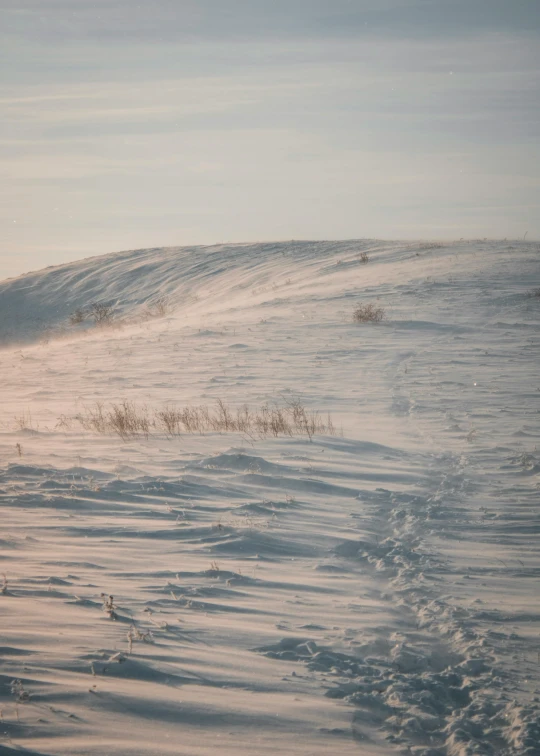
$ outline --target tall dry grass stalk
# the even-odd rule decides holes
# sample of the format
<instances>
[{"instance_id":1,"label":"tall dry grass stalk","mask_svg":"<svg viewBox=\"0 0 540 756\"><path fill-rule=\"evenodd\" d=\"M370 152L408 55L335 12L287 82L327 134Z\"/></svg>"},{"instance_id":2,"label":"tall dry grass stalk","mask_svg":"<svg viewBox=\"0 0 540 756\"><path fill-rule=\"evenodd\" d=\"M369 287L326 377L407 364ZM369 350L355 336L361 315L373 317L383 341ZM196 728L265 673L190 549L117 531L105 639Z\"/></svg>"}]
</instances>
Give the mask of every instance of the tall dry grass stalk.
<instances>
[{"instance_id":1,"label":"tall dry grass stalk","mask_svg":"<svg viewBox=\"0 0 540 756\"><path fill-rule=\"evenodd\" d=\"M152 410L128 401L107 405L100 403L88 406L71 420L80 424L84 429L102 434L117 434L124 440L140 436L147 438L153 432L162 432L171 437L183 434L211 432L238 432L254 437L305 435L311 440L317 434L335 435L336 431L330 416L322 417L318 411L307 410L297 398L281 404L265 404L252 410L247 404L233 408L220 399L212 406L205 405L178 407L169 405L159 410ZM61 427L69 427L68 418L62 417Z\"/></svg>"},{"instance_id":2,"label":"tall dry grass stalk","mask_svg":"<svg viewBox=\"0 0 540 756\"><path fill-rule=\"evenodd\" d=\"M123 402L106 407L100 402L84 409L83 413L78 414L74 419L78 421L85 430L95 431L102 434L115 433L125 440L131 437L142 435L148 438L151 427L151 420L148 410L145 406L137 407L133 402L123 401ZM62 418L63 424L66 425L66 419Z\"/></svg>"}]
</instances>

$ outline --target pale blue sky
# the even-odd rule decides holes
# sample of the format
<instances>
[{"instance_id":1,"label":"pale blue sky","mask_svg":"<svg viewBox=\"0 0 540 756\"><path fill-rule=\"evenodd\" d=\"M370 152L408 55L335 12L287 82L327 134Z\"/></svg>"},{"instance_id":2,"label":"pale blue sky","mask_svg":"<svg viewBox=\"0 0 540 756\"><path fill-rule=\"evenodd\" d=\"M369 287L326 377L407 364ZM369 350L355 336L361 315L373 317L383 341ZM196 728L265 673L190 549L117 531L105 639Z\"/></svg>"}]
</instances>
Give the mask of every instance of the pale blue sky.
<instances>
[{"instance_id":1,"label":"pale blue sky","mask_svg":"<svg viewBox=\"0 0 540 756\"><path fill-rule=\"evenodd\" d=\"M283 0L0 0L0 167L2 176L0 278L90 255L137 247L274 239L378 237L385 238L540 237L540 2L534 0Z\"/></svg>"}]
</instances>

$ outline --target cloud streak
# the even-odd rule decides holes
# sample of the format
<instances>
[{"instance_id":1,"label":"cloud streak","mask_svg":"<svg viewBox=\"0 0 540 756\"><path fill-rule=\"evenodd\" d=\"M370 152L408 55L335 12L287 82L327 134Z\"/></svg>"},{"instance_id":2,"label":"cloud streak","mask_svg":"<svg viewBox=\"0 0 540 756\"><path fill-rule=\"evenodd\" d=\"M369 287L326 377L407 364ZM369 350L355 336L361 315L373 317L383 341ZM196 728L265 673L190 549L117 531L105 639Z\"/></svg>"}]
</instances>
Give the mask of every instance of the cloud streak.
<instances>
[{"instance_id":1,"label":"cloud streak","mask_svg":"<svg viewBox=\"0 0 540 756\"><path fill-rule=\"evenodd\" d=\"M7 241L0 255L0 274L118 248L272 238L443 236L540 236L540 61L536 5L519 0L510 7L496 0L469 3L417 0L256 2L168 2L4 0L1 51L4 75L0 91L0 167L7 179L0 207L0 223Z\"/></svg>"},{"instance_id":2,"label":"cloud streak","mask_svg":"<svg viewBox=\"0 0 540 756\"><path fill-rule=\"evenodd\" d=\"M264 39L351 37L365 38L373 35L418 37L433 36L441 37L471 35L486 31L523 32L540 31L540 7L535 0L473 0L332 0L242 0L154 0L150 3L130 0L81 0L74 4L72 0L3 0L7 31L11 34L60 40L83 39L116 41L170 41Z\"/></svg>"}]
</instances>

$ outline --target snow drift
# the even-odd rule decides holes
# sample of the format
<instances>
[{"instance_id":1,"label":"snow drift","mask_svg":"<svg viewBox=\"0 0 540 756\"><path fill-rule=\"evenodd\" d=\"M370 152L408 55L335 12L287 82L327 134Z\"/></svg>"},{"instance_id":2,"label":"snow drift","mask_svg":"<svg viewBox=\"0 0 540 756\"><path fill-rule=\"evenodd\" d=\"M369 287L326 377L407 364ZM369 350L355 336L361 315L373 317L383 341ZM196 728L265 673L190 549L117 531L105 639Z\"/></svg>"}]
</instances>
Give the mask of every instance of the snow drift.
<instances>
[{"instance_id":1,"label":"snow drift","mask_svg":"<svg viewBox=\"0 0 540 756\"><path fill-rule=\"evenodd\" d=\"M5 742L0 751L45 754L331 754L447 756L540 754L540 704L538 579L540 518L539 247L533 243L462 242L440 245L359 240L140 250L86 260L0 282L2 400L0 404L0 497L2 517L0 536L0 698ZM330 414L338 433L262 437L233 430L167 433L162 427L124 437L72 421L83 412L124 402L152 413L167 407L269 405L296 399L309 411ZM69 316L98 302L111 304L115 318L103 327ZM355 307L368 303L385 310L382 322L354 322ZM151 305L167 301L160 318Z\"/></svg>"}]
</instances>

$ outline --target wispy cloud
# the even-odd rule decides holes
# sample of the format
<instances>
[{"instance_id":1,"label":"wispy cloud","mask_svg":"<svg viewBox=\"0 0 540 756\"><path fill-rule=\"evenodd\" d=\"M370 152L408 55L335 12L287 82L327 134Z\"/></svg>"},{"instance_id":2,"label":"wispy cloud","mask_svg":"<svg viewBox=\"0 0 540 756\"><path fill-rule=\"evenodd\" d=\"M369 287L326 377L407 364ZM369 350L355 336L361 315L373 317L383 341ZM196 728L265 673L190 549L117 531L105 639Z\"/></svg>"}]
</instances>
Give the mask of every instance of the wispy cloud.
<instances>
[{"instance_id":1,"label":"wispy cloud","mask_svg":"<svg viewBox=\"0 0 540 756\"><path fill-rule=\"evenodd\" d=\"M35 248L34 267L75 256L135 246L262 238L441 235L540 235L540 53L537 2L398 0L280 0L184 1L78 0L4 0L0 52L4 74L0 92L0 162L6 182L0 216L5 239L4 257L20 256L21 267L28 267Z\"/></svg>"},{"instance_id":2,"label":"wispy cloud","mask_svg":"<svg viewBox=\"0 0 540 756\"><path fill-rule=\"evenodd\" d=\"M529 31L540 28L540 8L536 0L459 0L331 0L232 0L154 0L150 2L134 2L130 0L39 0L3 0L7 33L58 39L81 38L117 41L165 40L186 41L209 39L300 38L338 36L404 35L411 37L468 35L486 31Z\"/></svg>"}]
</instances>

